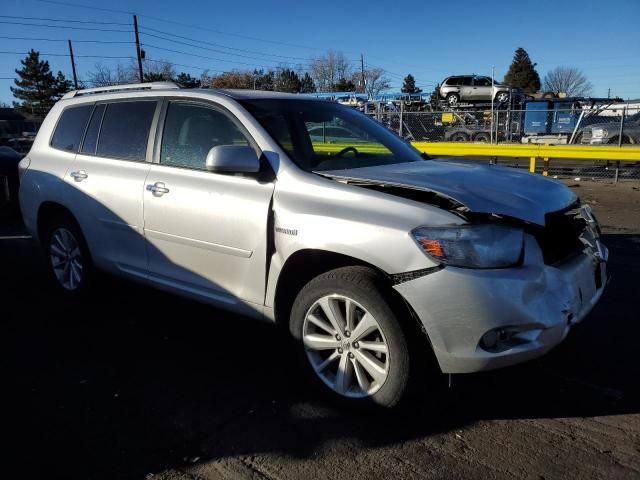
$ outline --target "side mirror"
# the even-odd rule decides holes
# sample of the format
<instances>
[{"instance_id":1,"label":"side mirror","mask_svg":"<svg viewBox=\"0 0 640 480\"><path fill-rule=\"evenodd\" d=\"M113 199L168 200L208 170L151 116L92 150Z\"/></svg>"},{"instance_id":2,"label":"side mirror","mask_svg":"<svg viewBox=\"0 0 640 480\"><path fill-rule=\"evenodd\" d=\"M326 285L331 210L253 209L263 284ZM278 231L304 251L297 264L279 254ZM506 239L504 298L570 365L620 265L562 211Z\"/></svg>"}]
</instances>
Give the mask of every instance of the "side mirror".
<instances>
[{"instance_id":1,"label":"side mirror","mask_svg":"<svg viewBox=\"0 0 640 480\"><path fill-rule=\"evenodd\" d=\"M206 157L206 170L213 172L244 173L256 173L260 171L260 161L255 151L252 147L243 145L220 145L211 148Z\"/></svg>"}]
</instances>

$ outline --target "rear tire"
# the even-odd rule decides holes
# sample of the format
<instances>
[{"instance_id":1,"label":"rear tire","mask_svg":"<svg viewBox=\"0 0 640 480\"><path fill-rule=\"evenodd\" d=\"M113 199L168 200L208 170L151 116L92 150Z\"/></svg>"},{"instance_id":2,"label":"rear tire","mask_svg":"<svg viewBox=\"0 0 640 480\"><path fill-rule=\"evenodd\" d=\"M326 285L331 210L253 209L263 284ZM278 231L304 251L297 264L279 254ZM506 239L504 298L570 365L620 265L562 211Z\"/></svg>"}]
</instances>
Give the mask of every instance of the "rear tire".
<instances>
[{"instance_id":1,"label":"rear tire","mask_svg":"<svg viewBox=\"0 0 640 480\"><path fill-rule=\"evenodd\" d=\"M495 97L495 102L499 104L506 103L509 101L510 96L508 92L498 92Z\"/></svg>"},{"instance_id":2,"label":"rear tire","mask_svg":"<svg viewBox=\"0 0 640 480\"><path fill-rule=\"evenodd\" d=\"M415 377L420 363L410 350L410 344L392 306L391 293L381 278L373 270L362 267L343 267L320 275L309 282L299 293L292 308L289 325L290 331L302 360L316 385L333 399L355 407L381 407L387 409L397 406L407 395L411 378Z\"/></svg>"},{"instance_id":3,"label":"rear tire","mask_svg":"<svg viewBox=\"0 0 640 480\"><path fill-rule=\"evenodd\" d=\"M88 248L80 227L72 216L67 214L58 214L47 222L42 239L42 245L50 278L59 291L66 295L73 296L84 295L89 289L95 275L95 271Z\"/></svg>"},{"instance_id":4,"label":"rear tire","mask_svg":"<svg viewBox=\"0 0 640 480\"><path fill-rule=\"evenodd\" d=\"M448 93L446 97L446 101L449 106L454 107L458 105L460 101L460 96L456 93Z\"/></svg>"}]
</instances>

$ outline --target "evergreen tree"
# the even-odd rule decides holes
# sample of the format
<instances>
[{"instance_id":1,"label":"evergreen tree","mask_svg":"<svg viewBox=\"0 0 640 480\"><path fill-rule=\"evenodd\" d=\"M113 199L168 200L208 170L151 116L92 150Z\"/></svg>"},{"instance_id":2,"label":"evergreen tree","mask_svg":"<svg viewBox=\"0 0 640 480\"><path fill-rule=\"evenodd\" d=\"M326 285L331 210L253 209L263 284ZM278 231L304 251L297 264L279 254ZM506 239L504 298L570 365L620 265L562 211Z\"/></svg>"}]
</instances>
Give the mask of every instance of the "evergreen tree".
<instances>
[{"instance_id":1,"label":"evergreen tree","mask_svg":"<svg viewBox=\"0 0 640 480\"><path fill-rule=\"evenodd\" d=\"M56 101L72 88L72 83L59 71L55 77L50 69L48 61L40 61L39 52L32 49L25 59L21 60L22 68L14 71L20 77L14 80L15 87L10 87L12 94L21 102L14 102L14 106L26 113L41 116L46 115Z\"/></svg>"},{"instance_id":2,"label":"evergreen tree","mask_svg":"<svg viewBox=\"0 0 640 480\"><path fill-rule=\"evenodd\" d=\"M254 85L256 90L272 91L274 88L274 81L275 73L272 71L268 71L266 72L262 69L254 69L252 76Z\"/></svg>"},{"instance_id":3,"label":"evergreen tree","mask_svg":"<svg viewBox=\"0 0 640 480\"><path fill-rule=\"evenodd\" d=\"M540 90L541 83L539 75L535 68L536 64L532 62L527 52L522 48L518 48L515 52L513 59L508 71L504 78L504 83L509 86L523 89L525 93L534 93Z\"/></svg>"},{"instance_id":4,"label":"evergreen tree","mask_svg":"<svg viewBox=\"0 0 640 480\"><path fill-rule=\"evenodd\" d=\"M301 80L300 91L300 93L310 93L315 92L316 88L314 82L312 78L307 71L305 73Z\"/></svg>"},{"instance_id":5,"label":"evergreen tree","mask_svg":"<svg viewBox=\"0 0 640 480\"><path fill-rule=\"evenodd\" d=\"M336 92L346 92L355 91L355 86L354 82L343 77L342 76L333 86L332 90Z\"/></svg>"},{"instance_id":6,"label":"evergreen tree","mask_svg":"<svg viewBox=\"0 0 640 480\"><path fill-rule=\"evenodd\" d=\"M184 88L200 88L201 84L200 80L193 77L191 75L184 72L182 72L176 76L175 81L177 83Z\"/></svg>"},{"instance_id":7,"label":"evergreen tree","mask_svg":"<svg viewBox=\"0 0 640 480\"><path fill-rule=\"evenodd\" d=\"M300 92L301 83L300 79L294 70L286 68L279 71L276 80L276 90L283 92L296 93Z\"/></svg>"},{"instance_id":8,"label":"evergreen tree","mask_svg":"<svg viewBox=\"0 0 640 480\"><path fill-rule=\"evenodd\" d=\"M408 74L404 79L403 85L401 89L401 93L416 94L421 93L422 89L416 87L415 82L415 78L410 74Z\"/></svg>"}]
</instances>

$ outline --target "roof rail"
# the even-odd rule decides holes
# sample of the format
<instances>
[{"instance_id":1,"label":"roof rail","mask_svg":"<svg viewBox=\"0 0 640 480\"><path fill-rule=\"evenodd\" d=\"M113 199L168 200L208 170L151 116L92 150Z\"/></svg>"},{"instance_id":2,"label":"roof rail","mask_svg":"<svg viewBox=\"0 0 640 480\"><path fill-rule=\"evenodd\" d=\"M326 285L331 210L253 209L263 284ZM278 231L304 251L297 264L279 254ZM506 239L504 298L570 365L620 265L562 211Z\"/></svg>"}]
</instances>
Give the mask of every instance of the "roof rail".
<instances>
[{"instance_id":1,"label":"roof rail","mask_svg":"<svg viewBox=\"0 0 640 480\"><path fill-rule=\"evenodd\" d=\"M156 90L179 89L179 85L173 82L152 82L148 83L126 84L76 90L66 93L61 99L65 99L73 98L79 96L104 93L119 92L124 92L138 90Z\"/></svg>"}]
</instances>

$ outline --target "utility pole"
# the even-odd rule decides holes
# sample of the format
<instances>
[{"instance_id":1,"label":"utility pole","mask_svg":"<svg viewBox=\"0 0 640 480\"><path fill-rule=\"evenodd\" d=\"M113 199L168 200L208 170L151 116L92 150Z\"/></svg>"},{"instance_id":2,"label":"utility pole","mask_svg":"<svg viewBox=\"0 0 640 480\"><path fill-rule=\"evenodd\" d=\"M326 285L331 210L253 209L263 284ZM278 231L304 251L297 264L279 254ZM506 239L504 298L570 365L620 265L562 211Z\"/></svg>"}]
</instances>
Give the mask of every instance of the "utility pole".
<instances>
[{"instance_id":1,"label":"utility pole","mask_svg":"<svg viewBox=\"0 0 640 480\"><path fill-rule=\"evenodd\" d=\"M141 52L138 27L137 16L133 15L134 28L137 54L138 67L139 71L139 78L141 84L144 80L143 77L143 69L142 65Z\"/></svg>"},{"instance_id":2,"label":"utility pole","mask_svg":"<svg viewBox=\"0 0 640 480\"><path fill-rule=\"evenodd\" d=\"M364 93L366 92L365 85L365 79L364 64L363 55L361 52L361 78L362 92Z\"/></svg>"},{"instance_id":3,"label":"utility pole","mask_svg":"<svg viewBox=\"0 0 640 480\"><path fill-rule=\"evenodd\" d=\"M610 88L608 88L608 91L607 98L610 98Z\"/></svg>"},{"instance_id":4,"label":"utility pole","mask_svg":"<svg viewBox=\"0 0 640 480\"><path fill-rule=\"evenodd\" d=\"M71 63L73 76L74 84L75 89L78 90L78 83L76 69L73 50L71 40L68 40L68 44Z\"/></svg>"}]
</instances>

